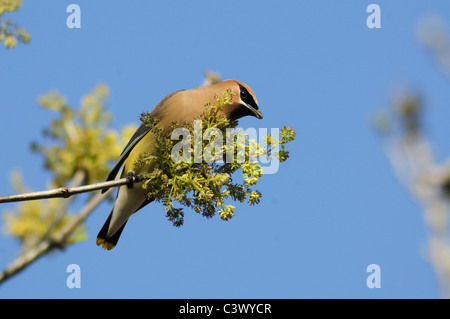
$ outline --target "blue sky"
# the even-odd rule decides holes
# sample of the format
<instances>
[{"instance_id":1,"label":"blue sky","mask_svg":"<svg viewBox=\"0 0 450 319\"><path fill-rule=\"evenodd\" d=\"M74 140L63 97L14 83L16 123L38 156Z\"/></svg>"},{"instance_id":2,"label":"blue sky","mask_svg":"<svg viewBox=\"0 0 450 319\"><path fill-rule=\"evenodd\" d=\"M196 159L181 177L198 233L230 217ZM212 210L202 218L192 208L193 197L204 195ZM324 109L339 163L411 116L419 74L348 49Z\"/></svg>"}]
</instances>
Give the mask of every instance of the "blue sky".
<instances>
[{"instance_id":1,"label":"blue sky","mask_svg":"<svg viewBox=\"0 0 450 319\"><path fill-rule=\"evenodd\" d=\"M37 107L37 98L55 88L74 105L98 83L105 83L112 89L108 107L114 115L113 126L118 129L130 123L139 124L139 114L152 108L167 94L178 89L197 87L203 80L203 70L210 69L250 85L257 96L264 119L246 118L239 121L242 127L275 127L292 126L297 132L297 139L289 146L290 158L276 174L263 176L258 185L264 197L257 207L237 205L235 218L225 223L217 217L208 220L187 210L184 227L176 228L166 219L161 204L151 204L130 219L117 247L108 253L95 245L95 237L112 206L104 202L87 220L89 240L46 256L0 287L0 298L51 298L439 298L438 284L431 265L423 258L428 236L420 206L396 179L371 124L372 117L379 109L388 105L395 87L413 88L423 93L427 109L425 121L439 161L448 156L449 83L437 68L417 37L417 24L426 13L437 13L450 22L450 3L446 1L200 1L134 1L126 3L115 1L24 1L23 8L8 16L31 33L32 41L13 50L0 49L0 146L4 153L0 160L0 194L10 194L12 190L9 181L11 169L20 169L28 186L35 190L45 190L49 176L40 157L30 152L30 142L37 139L53 115ZM15 240L2 234L0 238L0 267L5 267L17 254L19 246ZM369 29L366 25L366 6L376 2L381 8L381 29ZM72 2L81 7L81 29L68 29L66 8ZM81 269L81 289L69 289L66 285L68 264L78 264ZM366 266L377 263L381 269L381 289L368 289ZM3 204L1 212L15 205Z\"/></svg>"}]
</instances>

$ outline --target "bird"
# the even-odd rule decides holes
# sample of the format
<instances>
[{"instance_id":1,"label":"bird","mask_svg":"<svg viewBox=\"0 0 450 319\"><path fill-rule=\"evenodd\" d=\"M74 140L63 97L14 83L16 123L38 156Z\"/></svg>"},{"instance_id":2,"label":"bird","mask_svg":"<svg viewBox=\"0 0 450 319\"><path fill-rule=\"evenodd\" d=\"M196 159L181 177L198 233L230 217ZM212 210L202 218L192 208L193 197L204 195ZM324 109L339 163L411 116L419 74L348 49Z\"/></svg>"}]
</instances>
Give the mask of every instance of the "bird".
<instances>
[{"instance_id":1,"label":"bird","mask_svg":"<svg viewBox=\"0 0 450 319\"><path fill-rule=\"evenodd\" d=\"M194 119L200 116L208 105L214 102L217 97L228 89L232 89L234 93L231 98L231 104L220 111L231 123L245 116L253 116L259 119L263 119L255 94L249 86L242 82L235 80L225 80L221 82L191 89L182 89L169 94L160 101L149 114L151 118L157 119L156 126L166 128L173 122L184 122L193 123ZM153 200L146 198L146 191L137 183L120 186L117 192L116 199L111 211L97 236L96 244L108 250L112 249L116 246L124 228L130 216L137 212ZM142 153L151 153L155 148L155 137L150 127L142 122L123 150L116 163L111 170L106 180L108 181L130 176L136 176L151 171L151 163L144 166L135 167L134 164Z\"/></svg>"}]
</instances>

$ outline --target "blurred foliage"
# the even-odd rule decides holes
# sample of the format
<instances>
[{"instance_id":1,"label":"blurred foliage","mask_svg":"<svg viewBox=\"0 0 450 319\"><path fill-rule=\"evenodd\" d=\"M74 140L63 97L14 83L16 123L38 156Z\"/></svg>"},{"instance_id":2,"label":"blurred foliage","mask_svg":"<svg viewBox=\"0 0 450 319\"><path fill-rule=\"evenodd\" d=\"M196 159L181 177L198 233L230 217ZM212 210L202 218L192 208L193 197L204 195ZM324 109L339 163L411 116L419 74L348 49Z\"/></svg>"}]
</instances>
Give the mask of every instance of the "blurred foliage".
<instances>
[{"instance_id":1,"label":"blurred foliage","mask_svg":"<svg viewBox=\"0 0 450 319\"><path fill-rule=\"evenodd\" d=\"M394 99L390 110L380 110L374 119L374 126L378 133L382 134L385 136L391 136L395 134L402 137L411 139L417 137L423 129L423 111L424 106L421 95L415 92L405 91L397 92L397 93Z\"/></svg>"},{"instance_id":2,"label":"blurred foliage","mask_svg":"<svg viewBox=\"0 0 450 319\"><path fill-rule=\"evenodd\" d=\"M49 127L44 130L44 135L55 142L48 145L32 143L33 150L43 155L45 159L45 167L54 174L53 187L65 186L78 170L84 172L86 178L81 183L86 184L95 183L105 178L109 171L108 163L117 159L125 143L134 132L135 126L124 127L121 134L113 130L107 130L113 115L105 109L105 101L110 93L106 85L100 84L89 94L82 99L80 107L78 111L67 104L64 98L58 92L51 92L39 98L39 103L42 107L58 113L58 118L52 121Z\"/></svg>"},{"instance_id":3,"label":"blurred foliage","mask_svg":"<svg viewBox=\"0 0 450 319\"><path fill-rule=\"evenodd\" d=\"M450 33L448 23L441 15L433 13L428 13L422 17L419 21L416 32L419 40L425 47L428 53L430 54L439 70L449 78L450 78Z\"/></svg>"},{"instance_id":4,"label":"blurred foliage","mask_svg":"<svg viewBox=\"0 0 450 319\"><path fill-rule=\"evenodd\" d=\"M426 116L429 111L425 94L420 94L410 89L395 90L390 106L381 111L375 119L375 127L382 140L385 151L397 178L410 192L421 206L429 238L427 247L423 251L425 257L434 268L443 297L450 298L450 159L441 160L442 155L436 151L437 147L432 140L431 127L425 122ZM439 70L450 79L450 32L446 21L437 14L428 14L419 21L417 31L418 38L434 61Z\"/></svg>"},{"instance_id":5,"label":"blurred foliage","mask_svg":"<svg viewBox=\"0 0 450 319\"><path fill-rule=\"evenodd\" d=\"M29 43L31 38L29 34L26 30L19 26L15 24L12 20L8 19L4 20L4 13L16 11L22 6L22 0L0 0L0 40L6 47L10 49L15 47L19 41L25 43Z\"/></svg>"},{"instance_id":6,"label":"blurred foliage","mask_svg":"<svg viewBox=\"0 0 450 319\"><path fill-rule=\"evenodd\" d=\"M262 168L256 159L261 156L270 156L272 150L281 145L281 150L274 155L281 161L285 161L288 157L288 152L285 148L285 144L295 139L295 131L289 127L281 129L281 138L276 140L270 135L265 137L268 148L264 148L244 134L229 130L237 127L237 122L230 123L228 119L218 112L231 104L232 90L229 90L216 98L215 103L207 106L204 113L193 123L172 123L170 127L165 129L155 126L158 122L148 114L143 114L141 120L150 127L155 136L156 146L156 151L150 154L142 154L135 164L149 169L142 187L147 190L147 197L151 200L158 201L164 204L168 219L176 226L182 226L184 218L183 209L174 207L174 200L183 206L189 207L206 217L213 217L217 212L224 221L233 217L235 206L224 203L227 198L242 202L246 200L251 206L260 202L261 193L253 188L263 174ZM171 138L178 128L187 134L181 141ZM234 182L232 175L240 169L242 173L242 183ZM206 138L209 132L215 132ZM174 155L174 150L180 151ZM244 153L238 157L239 152ZM201 138L195 138L200 134ZM175 159L179 154L179 160Z\"/></svg>"},{"instance_id":7,"label":"blurred foliage","mask_svg":"<svg viewBox=\"0 0 450 319\"><path fill-rule=\"evenodd\" d=\"M64 199L58 198L39 201L28 201L20 203L17 207L15 211L6 211L4 215L5 227L6 233L16 238L22 243L22 247L27 250L33 247L56 232L58 232L68 223L71 218L71 214L66 211L66 203ZM19 193L30 192L23 184L21 173L16 171L12 173L12 179L14 190ZM75 231L68 241L69 244L86 239L86 230L84 226Z\"/></svg>"},{"instance_id":8,"label":"blurred foliage","mask_svg":"<svg viewBox=\"0 0 450 319\"><path fill-rule=\"evenodd\" d=\"M111 121L111 113L105 109L105 101L109 94L109 89L105 85L101 84L95 87L92 92L82 98L81 104L78 110L67 104L66 99L60 94L56 92L51 92L40 97L39 102L40 106L50 111L56 112L57 116L42 133L50 141L46 143L32 143L32 150L43 156L45 160L45 168L49 170L52 176L48 188L55 188L69 185L74 186L98 182L104 180L109 172L108 168L118 157L123 147L136 130L136 126L126 126L120 133L108 128ZM6 233L18 239L23 244L23 248L27 249L56 233L67 224L74 215L69 213L69 207L73 200L72 197L67 199L56 198L47 200L22 202L17 205L14 211L8 211L4 215ZM20 173L15 172L12 179L14 190L21 193L30 191L24 186ZM85 227L81 226L69 239L68 244L83 240L87 237Z\"/></svg>"}]
</instances>

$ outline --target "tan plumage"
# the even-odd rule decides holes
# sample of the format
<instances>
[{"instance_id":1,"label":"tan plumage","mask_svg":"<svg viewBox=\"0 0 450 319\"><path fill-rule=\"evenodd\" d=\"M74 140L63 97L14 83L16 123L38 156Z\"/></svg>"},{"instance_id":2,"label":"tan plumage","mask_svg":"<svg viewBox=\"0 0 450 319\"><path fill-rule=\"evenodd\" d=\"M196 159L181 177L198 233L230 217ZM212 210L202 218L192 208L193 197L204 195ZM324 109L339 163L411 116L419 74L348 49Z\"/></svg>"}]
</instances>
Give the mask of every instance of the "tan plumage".
<instances>
[{"instance_id":1,"label":"tan plumage","mask_svg":"<svg viewBox=\"0 0 450 319\"><path fill-rule=\"evenodd\" d=\"M149 114L159 119L157 126L167 127L173 122L193 122L194 118L200 116L208 103L214 102L215 97L229 89L233 89L232 105L221 111L229 119L233 121L249 114L258 118L262 118L254 93L247 85L241 82L232 80L228 80L218 83L187 90L180 90L167 95ZM113 208L104 225L97 236L97 245L101 245L108 250L114 248L129 217L141 208L151 202L145 195L146 191L137 184L133 187L121 186L118 191L116 201ZM133 165L143 152L153 152L155 139L151 130L142 123L125 148L116 164L110 173L107 180L111 180L124 177L131 172L138 175L144 172L151 171L152 164L138 169Z\"/></svg>"}]
</instances>

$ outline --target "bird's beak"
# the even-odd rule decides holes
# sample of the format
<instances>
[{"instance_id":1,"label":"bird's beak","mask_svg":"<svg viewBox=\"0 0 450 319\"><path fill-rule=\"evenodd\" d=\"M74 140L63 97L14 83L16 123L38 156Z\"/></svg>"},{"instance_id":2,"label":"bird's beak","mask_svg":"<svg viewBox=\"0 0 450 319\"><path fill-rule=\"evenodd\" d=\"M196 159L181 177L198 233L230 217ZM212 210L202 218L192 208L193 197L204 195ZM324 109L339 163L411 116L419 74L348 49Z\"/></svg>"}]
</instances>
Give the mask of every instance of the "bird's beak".
<instances>
[{"instance_id":1,"label":"bird's beak","mask_svg":"<svg viewBox=\"0 0 450 319\"><path fill-rule=\"evenodd\" d=\"M254 114L255 117L259 119L262 119L263 117L263 116L260 110L257 110L252 108L252 110Z\"/></svg>"}]
</instances>

